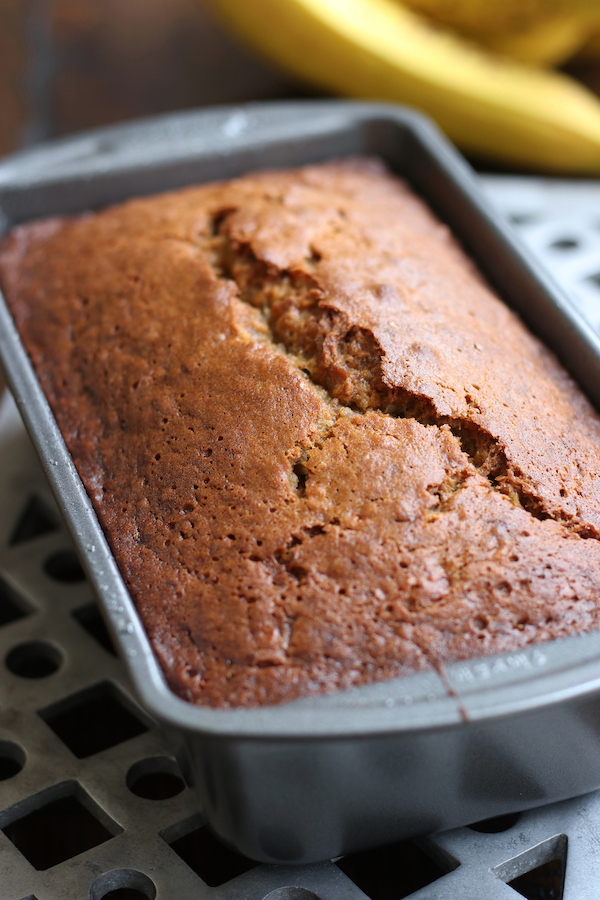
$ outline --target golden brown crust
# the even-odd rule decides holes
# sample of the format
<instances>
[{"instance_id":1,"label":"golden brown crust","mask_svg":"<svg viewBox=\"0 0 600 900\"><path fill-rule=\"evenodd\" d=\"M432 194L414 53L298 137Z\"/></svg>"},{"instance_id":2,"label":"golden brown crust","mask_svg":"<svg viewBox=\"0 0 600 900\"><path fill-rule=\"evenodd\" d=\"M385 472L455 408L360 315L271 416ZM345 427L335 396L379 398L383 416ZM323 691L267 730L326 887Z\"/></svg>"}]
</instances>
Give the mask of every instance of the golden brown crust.
<instances>
[{"instance_id":1,"label":"golden brown crust","mask_svg":"<svg viewBox=\"0 0 600 900\"><path fill-rule=\"evenodd\" d=\"M270 703L385 678L437 664L598 627L600 586L600 420L552 356L489 290L449 234L416 197L375 162L356 160L257 175L139 200L81 219L37 223L14 230L0 250L0 274L8 302L172 687L189 700L215 706Z\"/></svg>"}]
</instances>

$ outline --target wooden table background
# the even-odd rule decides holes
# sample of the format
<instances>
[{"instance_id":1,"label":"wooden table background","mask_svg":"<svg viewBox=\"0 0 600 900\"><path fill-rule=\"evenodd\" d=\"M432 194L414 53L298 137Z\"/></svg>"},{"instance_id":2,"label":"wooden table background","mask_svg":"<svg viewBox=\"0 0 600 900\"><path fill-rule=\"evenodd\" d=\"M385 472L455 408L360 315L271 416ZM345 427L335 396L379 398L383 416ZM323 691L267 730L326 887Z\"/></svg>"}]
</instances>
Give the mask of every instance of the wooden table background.
<instances>
[{"instance_id":1,"label":"wooden table background","mask_svg":"<svg viewBox=\"0 0 600 900\"><path fill-rule=\"evenodd\" d=\"M172 110L233 102L310 96L310 91L240 47L209 14L202 0L0 0L0 155L50 137L92 127Z\"/></svg>"}]
</instances>

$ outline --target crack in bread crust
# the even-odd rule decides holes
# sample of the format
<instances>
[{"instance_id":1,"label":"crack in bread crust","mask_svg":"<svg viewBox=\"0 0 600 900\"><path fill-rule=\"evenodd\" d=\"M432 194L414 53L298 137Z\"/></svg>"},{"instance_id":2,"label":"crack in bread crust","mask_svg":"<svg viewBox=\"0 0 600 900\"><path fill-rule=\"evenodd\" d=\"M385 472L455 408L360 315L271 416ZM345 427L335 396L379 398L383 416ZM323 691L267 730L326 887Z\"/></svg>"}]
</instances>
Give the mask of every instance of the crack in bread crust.
<instances>
[{"instance_id":1,"label":"crack in bread crust","mask_svg":"<svg viewBox=\"0 0 600 900\"><path fill-rule=\"evenodd\" d=\"M381 363L383 352L372 333L349 322L345 314L331 307L317 279L303 271L282 271L257 259L250 246L232 240L227 231L228 217L236 210L224 210L212 218L210 229L212 239L209 244L213 265L218 276L234 283L240 299L260 313L272 345L282 347L297 367L308 376L313 384L325 389L330 400L359 414L371 410L395 418L411 418L424 425L448 426L471 463L488 481L490 488L508 497L512 504L523 509L540 521L552 519L583 538L599 539L591 527L570 520L547 510L542 499L533 492L525 490L519 479L520 474L509 465L505 451L498 440L472 420L440 415L429 398L399 387L390 387L384 381ZM291 467L301 495L305 492L307 474L305 450Z\"/></svg>"}]
</instances>

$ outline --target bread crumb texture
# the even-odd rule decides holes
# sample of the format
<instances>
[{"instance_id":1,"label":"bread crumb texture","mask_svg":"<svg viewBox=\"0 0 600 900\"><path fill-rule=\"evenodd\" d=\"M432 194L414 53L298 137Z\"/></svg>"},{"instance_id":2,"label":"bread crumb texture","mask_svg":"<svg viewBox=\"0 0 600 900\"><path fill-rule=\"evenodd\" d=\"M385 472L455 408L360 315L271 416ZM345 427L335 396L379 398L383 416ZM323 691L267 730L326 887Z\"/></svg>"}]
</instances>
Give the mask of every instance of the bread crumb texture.
<instances>
[{"instance_id":1,"label":"bread crumb texture","mask_svg":"<svg viewBox=\"0 0 600 900\"><path fill-rule=\"evenodd\" d=\"M290 171L263 173L130 202L94 215L35 223L14 230L0 248L0 278L13 315L172 689L190 701L221 707L273 703L362 684L598 627L600 587L600 421L588 402L552 356L493 294L445 228L410 190L373 160L349 160Z\"/></svg>"}]
</instances>

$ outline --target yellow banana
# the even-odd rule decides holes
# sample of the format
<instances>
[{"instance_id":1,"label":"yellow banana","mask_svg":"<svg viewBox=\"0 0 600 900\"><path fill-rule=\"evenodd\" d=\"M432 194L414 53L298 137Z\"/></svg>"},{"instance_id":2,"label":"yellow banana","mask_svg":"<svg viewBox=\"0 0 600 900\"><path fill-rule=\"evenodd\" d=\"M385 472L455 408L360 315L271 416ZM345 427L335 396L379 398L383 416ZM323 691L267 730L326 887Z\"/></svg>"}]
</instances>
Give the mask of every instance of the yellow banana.
<instances>
[{"instance_id":1,"label":"yellow banana","mask_svg":"<svg viewBox=\"0 0 600 900\"><path fill-rule=\"evenodd\" d=\"M587 36L600 25L600 0L505 0L493 4L486 0L404 0L405 6L476 41L486 47L521 61L537 65L558 65L570 58L586 43Z\"/></svg>"},{"instance_id":2,"label":"yellow banana","mask_svg":"<svg viewBox=\"0 0 600 900\"><path fill-rule=\"evenodd\" d=\"M592 27L590 21L583 17L566 14L544 20L534 27L525 32L502 34L487 38L484 42L486 47L520 61L534 65L547 66L560 65L574 55L585 43Z\"/></svg>"},{"instance_id":3,"label":"yellow banana","mask_svg":"<svg viewBox=\"0 0 600 900\"><path fill-rule=\"evenodd\" d=\"M434 20L454 28L464 34L477 39L493 38L500 35L524 34L532 31L545 22L564 16L581 17L585 19L600 13L600 0L495 0L414 0L404 0L405 6Z\"/></svg>"},{"instance_id":4,"label":"yellow banana","mask_svg":"<svg viewBox=\"0 0 600 900\"><path fill-rule=\"evenodd\" d=\"M600 59L600 22L587 36L586 40L579 49L576 55L576 61L590 61Z\"/></svg>"},{"instance_id":5,"label":"yellow banana","mask_svg":"<svg viewBox=\"0 0 600 900\"><path fill-rule=\"evenodd\" d=\"M407 103L426 110L463 149L493 159L558 171L600 172L600 101L590 92L566 76L523 65L483 52L467 41L427 24L426 20L391 0L211 0L212 4L239 35L279 64L315 84L342 95Z\"/></svg>"}]
</instances>

